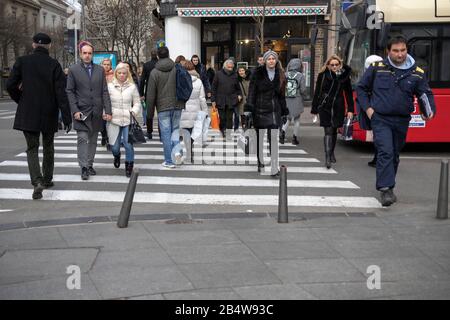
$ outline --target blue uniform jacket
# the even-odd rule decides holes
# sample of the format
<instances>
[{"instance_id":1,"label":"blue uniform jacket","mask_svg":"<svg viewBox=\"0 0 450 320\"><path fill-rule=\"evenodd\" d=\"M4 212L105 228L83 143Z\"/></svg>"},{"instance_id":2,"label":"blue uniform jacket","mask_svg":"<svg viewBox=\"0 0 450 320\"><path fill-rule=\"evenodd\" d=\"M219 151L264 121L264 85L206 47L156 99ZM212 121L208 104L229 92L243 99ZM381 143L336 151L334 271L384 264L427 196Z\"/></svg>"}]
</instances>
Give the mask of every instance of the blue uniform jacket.
<instances>
[{"instance_id":1,"label":"blue uniform jacket","mask_svg":"<svg viewBox=\"0 0 450 320\"><path fill-rule=\"evenodd\" d=\"M382 62L375 62L369 67L356 87L358 106L365 111L371 106L377 113L385 115L408 116L414 111L414 96L418 97L420 108L422 113L428 116L430 109L435 115L436 111L434 98L425 75L424 71L415 64L411 68L403 70L393 67L387 59Z\"/></svg>"}]
</instances>

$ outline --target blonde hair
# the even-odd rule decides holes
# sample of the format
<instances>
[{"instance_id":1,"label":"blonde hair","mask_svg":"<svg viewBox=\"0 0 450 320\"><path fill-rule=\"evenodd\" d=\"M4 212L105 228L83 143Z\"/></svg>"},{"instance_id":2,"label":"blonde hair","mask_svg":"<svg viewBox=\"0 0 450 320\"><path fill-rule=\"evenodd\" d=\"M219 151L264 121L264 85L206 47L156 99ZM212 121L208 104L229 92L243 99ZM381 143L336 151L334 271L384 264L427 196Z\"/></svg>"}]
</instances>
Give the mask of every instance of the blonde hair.
<instances>
[{"instance_id":1,"label":"blonde hair","mask_svg":"<svg viewBox=\"0 0 450 320\"><path fill-rule=\"evenodd\" d=\"M121 62L117 65L115 70L114 71L114 80L117 81L118 81L117 74L118 70L125 69L127 70L127 80L129 83L133 83L133 81L130 68L129 67L127 64Z\"/></svg>"},{"instance_id":2,"label":"blonde hair","mask_svg":"<svg viewBox=\"0 0 450 320\"><path fill-rule=\"evenodd\" d=\"M321 68L320 73L325 72L323 71L327 70L328 66L332 60L338 60L342 68L343 64L343 62L342 58L341 58L337 55L333 54L327 59L323 67Z\"/></svg>"}]
</instances>

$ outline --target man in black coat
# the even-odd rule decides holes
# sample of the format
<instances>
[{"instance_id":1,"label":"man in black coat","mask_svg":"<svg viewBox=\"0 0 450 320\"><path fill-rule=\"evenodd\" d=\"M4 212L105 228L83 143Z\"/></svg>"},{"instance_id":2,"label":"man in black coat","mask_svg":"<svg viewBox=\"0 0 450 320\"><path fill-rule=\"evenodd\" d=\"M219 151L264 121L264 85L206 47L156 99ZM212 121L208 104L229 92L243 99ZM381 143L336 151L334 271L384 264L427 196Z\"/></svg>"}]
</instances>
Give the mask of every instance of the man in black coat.
<instances>
[{"instance_id":1,"label":"man in black coat","mask_svg":"<svg viewBox=\"0 0 450 320\"><path fill-rule=\"evenodd\" d=\"M146 90L149 78L151 72L155 67L155 66L158 61L157 50L151 50L151 60L144 64L142 73L141 78L139 84L139 93L141 97L141 100L145 100L146 94ZM147 106L147 113L150 113L144 118L146 119L147 135L150 140L152 139L153 127L153 122L155 110L155 106Z\"/></svg>"},{"instance_id":2,"label":"man in black coat","mask_svg":"<svg viewBox=\"0 0 450 320\"><path fill-rule=\"evenodd\" d=\"M53 186L54 154L54 135L58 130L58 118L60 109L66 132L70 131L72 122L65 89L65 77L59 62L49 56L49 51L51 40L49 36L39 32L33 38L33 54L19 57L16 62L7 83L7 90L11 97L18 105L13 129L23 131L27 144L27 158L31 181L34 188L32 198L37 200L42 198L42 191ZM39 139L41 132L43 137L43 166L41 171L38 152L39 148Z\"/></svg>"}]
</instances>

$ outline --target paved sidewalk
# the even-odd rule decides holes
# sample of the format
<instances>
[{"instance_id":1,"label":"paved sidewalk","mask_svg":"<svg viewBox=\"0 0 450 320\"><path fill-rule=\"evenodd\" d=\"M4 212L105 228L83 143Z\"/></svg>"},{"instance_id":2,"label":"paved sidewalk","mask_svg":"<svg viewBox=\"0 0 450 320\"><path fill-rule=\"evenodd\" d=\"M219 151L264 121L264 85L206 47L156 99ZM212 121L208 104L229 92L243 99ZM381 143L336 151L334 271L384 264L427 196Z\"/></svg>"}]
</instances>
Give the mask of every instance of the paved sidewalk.
<instances>
[{"instance_id":1,"label":"paved sidewalk","mask_svg":"<svg viewBox=\"0 0 450 320\"><path fill-rule=\"evenodd\" d=\"M94 223L25 228L0 232L0 299L248 299L450 299L450 224L448 220L443 221L435 220L433 212L411 212L405 213L381 212L377 214L324 214L314 213L291 216L290 224L278 224L274 215L258 215L247 217L191 219L187 216L164 220L154 220L149 216L135 216L127 229L118 229L114 222ZM81 270L81 290L68 290L66 268L76 264ZM372 265L380 266L381 275L381 290L368 290L367 285L367 268Z\"/></svg>"}]
</instances>

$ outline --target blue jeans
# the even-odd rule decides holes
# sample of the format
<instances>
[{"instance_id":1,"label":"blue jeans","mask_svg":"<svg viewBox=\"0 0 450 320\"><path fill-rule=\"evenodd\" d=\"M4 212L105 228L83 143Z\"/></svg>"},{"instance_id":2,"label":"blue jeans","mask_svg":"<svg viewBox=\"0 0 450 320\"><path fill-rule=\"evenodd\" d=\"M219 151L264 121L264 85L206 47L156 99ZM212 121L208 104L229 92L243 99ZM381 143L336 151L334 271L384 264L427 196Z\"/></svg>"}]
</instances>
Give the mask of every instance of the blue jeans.
<instances>
[{"instance_id":1,"label":"blue jeans","mask_svg":"<svg viewBox=\"0 0 450 320\"><path fill-rule=\"evenodd\" d=\"M124 159L128 162L134 162L134 149L133 145L128 142L128 140L129 126L123 126L125 127L120 127L120 130L117 138L115 143L112 147L111 149L114 156L119 156L120 154L120 148L121 144L123 144L126 152L126 159Z\"/></svg>"},{"instance_id":2,"label":"blue jeans","mask_svg":"<svg viewBox=\"0 0 450 320\"><path fill-rule=\"evenodd\" d=\"M172 138L172 134L174 131L179 129L180 121L182 110L176 109L178 110L173 110L165 111L158 113L159 128L161 136L161 140L163 144L165 162L168 164L173 164L171 155L173 147L179 143L179 137L174 140Z\"/></svg>"}]
</instances>

